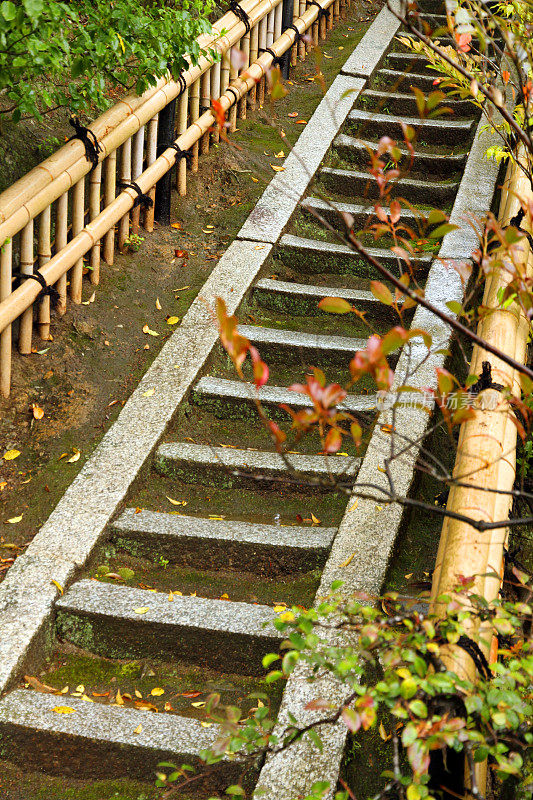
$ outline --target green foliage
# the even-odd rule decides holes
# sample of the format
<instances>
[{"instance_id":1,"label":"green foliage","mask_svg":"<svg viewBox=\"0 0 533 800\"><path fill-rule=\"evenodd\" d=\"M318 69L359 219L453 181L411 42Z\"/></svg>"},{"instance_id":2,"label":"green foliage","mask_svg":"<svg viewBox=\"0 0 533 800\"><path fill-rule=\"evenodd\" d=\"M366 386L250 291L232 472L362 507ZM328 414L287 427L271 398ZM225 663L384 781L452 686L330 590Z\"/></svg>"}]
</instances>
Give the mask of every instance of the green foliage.
<instances>
[{"instance_id":1,"label":"green foliage","mask_svg":"<svg viewBox=\"0 0 533 800\"><path fill-rule=\"evenodd\" d=\"M70 3L57 0L3 0L0 4L0 90L6 103L3 113L11 113L16 122L24 116L40 118L46 111L59 106L68 106L72 112L104 108L109 102L109 90L114 87L134 89L139 95L169 70L175 78L187 64L184 57L187 52L194 64L201 52L195 37L211 28L206 18L212 7L212 0L185 0L180 5L171 0L163 5L153 0L140 3L135 0L76 0Z\"/></svg>"}]
</instances>

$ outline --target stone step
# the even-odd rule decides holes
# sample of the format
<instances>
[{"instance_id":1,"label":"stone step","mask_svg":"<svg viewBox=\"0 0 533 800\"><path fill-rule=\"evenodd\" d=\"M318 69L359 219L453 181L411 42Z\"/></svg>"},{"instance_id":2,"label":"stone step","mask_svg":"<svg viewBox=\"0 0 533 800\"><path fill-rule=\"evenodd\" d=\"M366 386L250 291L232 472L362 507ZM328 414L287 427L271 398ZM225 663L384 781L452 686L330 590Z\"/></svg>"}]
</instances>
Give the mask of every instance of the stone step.
<instances>
[{"instance_id":1,"label":"stone step","mask_svg":"<svg viewBox=\"0 0 533 800\"><path fill-rule=\"evenodd\" d=\"M439 73L434 69L432 69L430 64L424 55L402 51L391 51L386 56L385 61L385 65L399 72L425 74L439 77Z\"/></svg>"},{"instance_id":2,"label":"stone step","mask_svg":"<svg viewBox=\"0 0 533 800\"><path fill-rule=\"evenodd\" d=\"M281 456L274 452L247 450L201 445L185 442L161 444L156 453L154 464L155 469L162 474L181 480L213 484L223 487L250 487L255 489L274 488L278 490L290 486L299 490L313 493L322 490L331 492L330 475L343 483L352 484L362 459L345 456L292 454L285 456L295 473L289 471Z\"/></svg>"},{"instance_id":3,"label":"stone step","mask_svg":"<svg viewBox=\"0 0 533 800\"><path fill-rule=\"evenodd\" d=\"M418 107L414 93L409 91L405 92L375 89L367 89L360 96L361 103L366 101L365 108L382 110L386 109L386 113L413 115L419 117ZM451 109L453 113L444 114L438 118L446 121L460 117L468 117L473 118L475 114L474 105L467 100L455 99L453 97L444 99L436 108L443 106Z\"/></svg>"},{"instance_id":4,"label":"stone step","mask_svg":"<svg viewBox=\"0 0 533 800\"><path fill-rule=\"evenodd\" d=\"M199 752L210 747L219 733L219 726L203 727L200 721L168 713L160 713L84 701L79 698L40 693L30 690L19 689L11 692L0 701L0 740L2 756L30 771L42 771L49 774L90 780L126 777L135 780L146 781L154 773L159 762L168 761L200 766ZM239 773L238 766L224 761L216 779L221 782ZM56 713L53 709L62 706L74 709L73 713Z\"/></svg>"},{"instance_id":5,"label":"stone step","mask_svg":"<svg viewBox=\"0 0 533 800\"><path fill-rule=\"evenodd\" d=\"M364 133L371 131L373 137L380 138L386 134L403 142L403 135L400 122L415 129L418 140L432 144L449 146L467 142L473 132L474 120L421 119L417 117L402 116L394 114L389 115L355 108L349 115L345 126L349 133Z\"/></svg>"},{"instance_id":6,"label":"stone step","mask_svg":"<svg viewBox=\"0 0 533 800\"><path fill-rule=\"evenodd\" d=\"M302 527L259 524L234 520L217 520L143 510L139 512L129 507L113 524L113 537L118 546L126 549L136 556L148 557L163 556L171 563L208 569L236 569L268 575L314 570L324 563L336 532L336 528Z\"/></svg>"},{"instance_id":7,"label":"stone step","mask_svg":"<svg viewBox=\"0 0 533 800\"><path fill-rule=\"evenodd\" d=\"M445 155L424 150L416 149L412 169L413 173L433 174L445 177L451 177L464 168L469 153L449 154ZM371 141L343 134L339 134L334 141L333 147L340 157L349 162L368 168L369 164L369 150L373 152L376 148L376 143ZM401 162L406 168L410 162L411 157L406 148L399 146L400 151L405 155Z\"/></svg>"},{"instance_id":8,"label":"stone step","mask_svg":"<svg viewBox=\"0 0 533 800\"><path fill-rule=\"evenodd\" d=\"M288 362L292 364L300 364L304 360L318 367L318 362L332 363L346 365L355 352L365 348L368 337L363 338L307 333L284 329L274 329L253 325L239 325L238 329L241 334L249 339L253 345L257 346L263 358Z\"/></svg>"},{"instance_id":9,"label":"stone step","mask_svg":"<svg viewBox=\"0 0 533 800\"><path fill-rule=\"evenodd\" d=\"M85 579L74 584L56 603L56 630L59 638L98 655L118 659L130 658L139 659L153 658L165 661L178 660L233 673L258 674L262 671L261 659L268 652L278 649L280 634L270 623L277 617L273 609L267 606L198 597L174 595L170 602L166 593L148 591L132 587L113 585Z\"/></svg>"},{"instance_id":10,"label":"stone step","mask_svg":"<svg viewBox=\"0 0 533 800\"><path fill-rule=\"evenodd\" d=\"M289 313L313 315L324 314L318 307L318 303L322 298L330 296L346 299L359 310L372 314L372 318L392 324L398 322L398 316L392 308L377 301L370 291L311 285L287 282L269 279L262 279L255 284L253 298L261 305L274 310L279 310Z\"/></svg>"},{"instance_id":11,"label":"stone step","mask_svg":"<svg viewBox=\"0 0 533 800\"><path fill-rule=\"evenodd\" d=\"M350 274L365 278L377 279L382 277L375 267L369 263L361 256L345 245L327 242L285 234L281 238L280 242L276 250L276 257L298 272L307 273L333 273ZM390 250L383 248L366 247L367 253L388 268L398 272L398 259ZM412 259L413 269L429 268L432 258L432 254L424 254Z\"/></svg>"},{"instance_id":12,"label":"stone step","mask_svg":"<svg viewBox=\"0 0 533 800\"><path fill-rule=\"evenodd\" d=\"M433 82L439 79L439 75L433 70L433 74L429 74L410 72L404 73L393 69L383 68L376 71L376 78L381 85L385 84L392 87L396 90L401 88L403 91L407 91L411 86L415 86L426 93L438 89L438 85Z\"/></svg>"},{"instance_id":13,"label":"stone step","mask_svg":"<svg viewBox=\"0 0 533 800\"><path fill-rule=\"evenodd\" d=\"M303 214L311 220L317 220L312 212L317 212L330 224L340 230L345 230L345 223L339 214L344 213L352 216L354 220L354 226L356 230L364 227L369 221L373 223L378 221L374 209L374 204L366 204L346 203L334 201L329 202L316 197L307 197L302 201L300 208ZM416 214L410 208L401 207L401 221L411 226L416 225L418 219L424 219L420 214Z\"/></svg>"},{"instance_id":14,"label":"stone step","mask_svg":"<svg viewBox=\"0 0 533 800\"><path fill-rule=\"evenodd\" d=\"M266 385L257 390L253 384L244 383L239 380L232 380L208 376L201 379L194 388L193 400L216 415L225 418L240 418L248 416L257 417L257 412L254 400L258 396L262 404L268 407L270 416L277 419L288 420L288 412L278 406L285 404L296 410L313 407L311 399L306 395L301 394L284 387ZM376 396L351 394L337 407L358 416L363 415L367 416L376 413ZM350 356L345 354L345 363L347 371Z\"/></svg>"},{"instance_id":15,"label":"stone step","mask_svg":"<svg viewBox=\"0 0 533 800\"><path fill-rule=\"evenodd\" d=\"M445 182L425 180L420 180L409 176L401 178L394 182L394 195L416 204L444 206L452 203L459 186L459 182ZM347 196L362 196L371 200L379 200L379 189L376 181L366 170L344 169L324 167L320 171L320 179L326 191Z\"/></svg>"}]
</instances>

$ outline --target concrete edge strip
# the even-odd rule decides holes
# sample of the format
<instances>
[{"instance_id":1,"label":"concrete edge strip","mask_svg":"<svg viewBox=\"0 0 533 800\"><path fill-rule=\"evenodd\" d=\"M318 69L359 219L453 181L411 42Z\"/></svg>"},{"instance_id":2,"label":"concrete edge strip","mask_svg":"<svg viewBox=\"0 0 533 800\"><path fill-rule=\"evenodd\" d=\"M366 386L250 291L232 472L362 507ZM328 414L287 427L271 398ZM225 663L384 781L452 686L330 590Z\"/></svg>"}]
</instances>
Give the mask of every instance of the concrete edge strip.
<instances>
[{"instance_id":1,"label":"concrete edge strip","mask_svg":"<svg viewBox=\"0 0 533 800\"><path fill-rule=\"evenodd\" d=\"M323 572L317 598L328 594L333 580L344 580L343 592L348 596L357 590L375 595L381 590L402 518L402 508L397 505L380 505L374 501L361 499L354 493L349 501ZM467 221L473 215L483 216L490 208L498 175L498 165L484 158L487 148L495 143L497 137L484 129L485 123L480 120L455 202L450 221L462 227L444 236L439 255L447 264L435 259L429 272L425 297L448 312L445 304L451 300L462 301L464 288L453 263L468 260L478 244L476 234ZM267 760L261 771L254 796L259 800L291 800L308 795L314 782L328 780L335 790L348 733L345 723L321 729L323 748L322 753L308 740L300 741L281 753ZM305 711L306 704L318 697L325 697L333 703L342 702L346 694L342 686L328 677L308 683L306 669L297 667L287 682L275 732L280 736L288 726L291 713L301 726L323 716L323 712ZM386 485L379 468L390 451L390 438L381 431L381 425L394 422L395 428L415 441L426 428L429 416L426 410L418 408L401 408L392 419L392 412L383 411L378 420L357 477L357 482ZM452 329L423 308L417 307L411 326L431 331L436 351L448 347L452 336ZM394 483L399 494L407 494L412 483L419 446L414 446L406 456L392 464ZM444 365L445 355L434 352L408 383L422 387L436 386L435 368ZM402 385L409 359L404 347L396 369L395 386Z\"/></svg>"},{"instance_id":2,"label":"concrete edge strip","mask_svg":"<svg viewBox=\"0 0 533 800\"><path fill-rule=\"evenodd\" d=\"M102 536L108 523L141 468L156 446L177 407L189 389L216 343L218 336L209 308L218 295L224 299L230 313L235 311L272 249L272 243L267 239L256 241L234 241L221 258L184 317L180 326L171 336L111 426L26 550L11 567L0 587L0 692L6 691L14 682L22 669L39 663L42 647L50 640L53 605L59 593L54 581L66 588L72 583ZM292 162L303 165L298 183L298 197L294 198L294 186L290 187L290 216L366 81L339 75L333 82L291 152ZM275 202L281 202L278 182L274 176L277 189ZM257 204L269 197L269 185ZM316 142L312 159L308 158L312 142ZM146 398L145 393L152 388L155 394ZM295 168L291 165L290 174L295 176Z\"/></svg>"}]
</instances>

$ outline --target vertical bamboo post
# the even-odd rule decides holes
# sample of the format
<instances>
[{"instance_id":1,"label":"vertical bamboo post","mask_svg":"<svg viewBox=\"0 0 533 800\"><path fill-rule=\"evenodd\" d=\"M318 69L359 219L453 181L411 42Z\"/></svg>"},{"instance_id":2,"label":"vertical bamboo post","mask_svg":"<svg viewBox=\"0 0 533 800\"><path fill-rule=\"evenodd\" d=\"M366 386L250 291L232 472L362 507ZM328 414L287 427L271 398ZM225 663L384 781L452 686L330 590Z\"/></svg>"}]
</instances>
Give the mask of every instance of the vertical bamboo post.
<instances>
[{"instance_id":1,"label":"vertical bamboo post","mask_svg":"<svg viewBox=\"0 0 533 800\"><path fill-rule=\"evenodd\" d=\"M132 156L131 160L132 180L136 180L143 172L144 151L145 126L143 126L132 136ZM140 217L141 209L138 204L131 212L131 234L138 234L140 227Z\"/></svg>"},{"instance_id":2,"label":"vertical bamboo post","mask_svg":"<svg viewBox=\"0 0 533 800\"><path fill-rule=\"evenodd\" d=\"M340 0L334 0L333 7L332 5L333 10L333 14L335 19L338 19L340 15Z\"/></svg>"},{"instance_id":3,"label":"vertical bamboo post","mask_svg":"<svg viewBox=\"0 0 533 800\"><path fill-rule=\"evenodd\" d=\"M231 132L235 132L237 128L237 102L234 102L228 111L228 116L229 128ZM231 51L229 54L229 77L230 83L238 77L238 72L231 59ZM235 49L241 49L241 41L235 44Z\"/></svg>"},{"instance_id":4,"label":"vertical bamboo post","mask_svg":"<svg viewBox=\"0 0 533 800\"><path fill-rule=\"evenodd\" d=\"M332 29L334 24L334 3L330 5L328 9L328 13L326 17L327 23L327 29L328 31Z\"/></svg>"},{"instance_id":5,"label":"vertical bamboo post","mask_svg":"<svg viewBox=\"0 0 533 800\"><path fill-rule=\"evenodd\" d=\"M291 49L291 53L290 62L291 66L296 66L298 59L298 48L296 43ZM299 17L300 11L300 0L294 0L293 11L293 21Z\"/></svg>"},{"instance_id":6,"label":"vertical bamboo post","mask_svg":"<svg viewBox=\"0 0 533 800\"><path fill-rule=\"evenodd\" d=\"M34 223L31 219L20 232L20 272L25 275L29 275L33 274L34 257ZM31 354L32 333L33 319L33 306L29 306L20 316L19 331L19 339L18 344L20 353L26 355Z\"/></svg>"},{"instance_id":7,"label":"vertical bamboo post","mask_svg":"<svg viewBox=\"0 0 533 800\"><path fill-rule=\"evenodd\" d=\"M245 72L250 64L250 35L248 32L241 41L241 48L245 59L243 68ZM238 103L238 117L241 119L246 119L247 113L247 105L248 99L246 93Z\"/></svg>"},{"instance_id":8,"label":"vertical bamboo post","mask_svg":"<svg viewBox=\"0 0 533 800\"><path fill-rule=\"evenodd\" d=\"M85 200L85 182L83 177L73 186L72 197L72 234L73 238L82 231L84 226L85 210L84 204ZM83 256L74 263L70 275L70 295L72 302L77 304L81 303L82 297Z\"/></svg>"},{"instance_id":9,"label":"vertical bamboo post","mask_svg":"<svg viewBox=\"0 0 533 800\"><path fill-rule=\"evenodd\" d=\"M304 61L306 56L306 46L304 41L300 38L297 45L298 51L298 57L300 61ZM305 13L306 9L306 0L300 0L299 5L299 16L301 16Z\"/></svg>"},{"instance_id":10,"label":"vertical bamboo post","mask_svg":"<svg viewBox=\"0 0 533 800\"><path fill-rule=\"evenodd\" d=\"M258 50L263 52L267 46L267 17L263 17L260 21L259 26L258 41L259 45ZM264 75L259 82L258 89L258 101L260 108L264 105L266 82L266 78Z\"/></svg>"},{"instance_id":11,"label":"vertical bamboo post","mask_svg":"<svg viewBox=\"0 0 533 800\"><path fill-rule=\"evenodd\" d=\"M12 348L12 330L11 325L7 325L0 335L0 391L3 397L8 398L10 391ZM5 300L10 296L12 289L12 240L8 239L0 249L0 303Z\"/></svg>"},{"instance_id":12,"label":"vertical bamboo post","mask_svg":"<svg viewBox=\"0 0 533 800\"><path fill-rule=\"evenodd\" d=\"M40 214L38 232L38 266L40 270L51 258L51 204ZM38 324L40 337L44 340L49 340L50 336L50 297L45 294L40 301L38 311Z\"/></svg>"},{"instance_id":13,"label":"vertical bamboo post","mask_svg":"<svg viewBox=\"0 0 533 800\"><path fill-rule=\"evenodd\" d=\"M115 150L106 158L105 163L104 196L104 207L106 207L114 200L116 192L117 151ZM103 245L103 256L105 261L108 265L112 265L114 261L115 231L114 225L104 236Z\"/></svg>"},{"instance_id":14,"label":"vertical bamboo post","mask_svg":"<svg viewBox=\"0 0 533 800\"><path fill-rule=\"evenodd\" d=\"M275 38L275 9L272 9L268 14L266 18L267 20L267 25L266 46L270 48L273 43Z\"/></svg>"},{"instance_id":15,"label":"vertical bamboo post","mask_svg":"<svg viewBox=\"0 0 533 800\"><path fill-rule=\"evenodd\" d=\"M188 104L189 96L189 91L187 87L180 95L178 101L178 120L177 129L178 135L182 135L187 129ZM176 166L176 182L179 196L186 196L187 190L187 160L184 158L180 158Z\"/></svg>"},{"instance_id":16,"label":"vertical bamboo post","mask_svg":"<svg viewBox=\"0 0 533 800\"><path fill-rule=\"evenodd\" d=\"M317 20L313 23L311 32L312 40L313 47L317 48L319 41L319 30L320 26L319 19L317 16Z\"/></svg>"},{"instance_id":17,"label":"vertical bamboo post","mask_svg":"<svg viewBox=\"0 0 533 800\"><path fill-rule=\"evenodd\" d=\"M211 97L217 100L220 98L221 92L221 62L219 61L213 65L211 79ZM219 126L215 125L212 135L212 140L214 143L218 143L220 138Z\"/></svg>"},{"instance_id":18,"label":"vertical bamboo post","mask_svg":"<svg viewBox=\"0 0 533 800\"><path fill-rule=\"evenodd\" d=\"M257 24L252 27L250 35L250 63L254 63L258 56L258 40L259 28ZM257 85L254 85L249 93L250 107L255 108L257 97Z\"/></svg>"},{"instance_id":19,"label":"vertical bamboo post","mask_svg":"<svg viewBox=\"0 0 533 800\"><path fill-rule=\"evenodd\" d=\"M68 192L64 192L58 199L56 203L55 214L55 245L54 249L56 254L58 253L66 246L68 237ZM62 316L66 313L67 295L67 274L65 271L62 276L57 281L55 287L59 294L59 298L56 304L56 312Z\"/></svg>"},{"instance_id":20,"label":"vertical bamboo post","mask_svg":"<svg viewBox=\"0 0 533 800\"><path fill-rule=\"evenodd\" d=\"M157 113L150 121L147 128L146 157L146 167L150 166L157 158L158 115ZM147 232L152 232L154 228L155 200L155 186L149 190L148 195L152 201L152 205L144 210L144 227Z\"/></svg>"},{"instance_id":21,"label":"vertical bamboo post","mask_svg":"<svg viewBox=\"0 0 533 800\"><path fill-rule=\"evenodd\" d=\"M190 86L189 93L189 99L190 125L199 119L200 96L200 80L198 79ZM196 173L198 170L198 164L199 144L197 139L191 149L191 172Z\"/></svg>"},{"instance_id":22,"label":"vertical bamboo post","mask_svg":"<svg viewBox=\"0 0 533 800\"><path fill-rule=\"evenodd\" d=\"M123 143L120 152L120 159L119 176L120 180L128 181L131 180L131 137ZM123 252L124 246L129 234L130 213L129 212L119 221L118 228L118 246L119 252Z\"/></svg>"},{"instance_id":23,"label":"vertical bamboo post","mask_svg":"<svg viewBox=\"0 0 533 800\"><path fill-rule=\"evenodd\" d=\"M211 103L210 104L211 90L211 70L207 70L201 77L201 97L200 112L201 114L210 109ZM200 145L200 152L203 156L209 153L210 145L210 141L209 139L210 135L209 130L201 136Z\"/></svg>"},{"instance_id":24,"label":"vertical bamboo post","mask_svg":"<svg viewBox=\"0 0 533 800\"><path fill-rule=\"evenodd\" d=\"M101 208L101 191L102 161L89 173L89 219L93 220L99 215ZM90 255L90 280L93 285L99 285L100 267L101 241L99 241L91 248Z\"/></svg>"},{"instance_id":25,"label":"vertical bamboo post","mask_svg":"<svg viewBox=\"0 0 533 800\"><path fill-rule=\"evenodd\" d=\"M170 169L164 173L157 183L156 188L154 218L161 225L169 226L171 219L172 193L172 177ZM159 113L157 151L159 155L164 152L175 139L176 115L177 98L173 98Z\"/></svg>"}]
</instances>

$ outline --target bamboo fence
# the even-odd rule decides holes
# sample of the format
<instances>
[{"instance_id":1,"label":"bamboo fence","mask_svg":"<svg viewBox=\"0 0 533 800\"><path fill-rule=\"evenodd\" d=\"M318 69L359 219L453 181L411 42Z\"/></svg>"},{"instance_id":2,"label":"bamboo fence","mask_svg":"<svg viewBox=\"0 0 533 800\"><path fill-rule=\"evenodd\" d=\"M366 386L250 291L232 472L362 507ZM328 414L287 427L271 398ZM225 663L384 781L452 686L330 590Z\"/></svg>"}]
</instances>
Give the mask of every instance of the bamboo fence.
<instances>
[{"instance_id":1,"label":"bamboo fence","mask_svg":"<svg viewBox=\"0 0 533 800\"><path fill-rule=\"evenodd\" d=\"M477 521L492 522L507 520L512 506L512 491L515 483L517 431L508 399L496 388L487 388L478 395L473 416L461 425L453 477L464 485L452 485L446 508ZM497 598L503 580L504 558L508 537L508 529L504 524L499 528L480 532L467 523L447 517L443 525L432 585L432 609L438 614L445 614L445 604L438 603L438 598L454 590L460 576L475 576L472 592L483 596L489 603ZM512 280L512 270L503 264L487 277L482 305L491 311L479 322L477 332L484 340L522 363L526 362L530 324L517 302L503 309L498 299L499 291ZM530 203L533 199L529 180L514 162L508 168L501 200L499 218L503 226L507 225L521 207L520 200ZM491 364L493 382L509 389L509 393L520 399L521 393L520 374L478 345L473 347L470 374L481 375L484 360ZM442 654L443 662L461 677L476 681L476 667L472 659L464 650L457 647L447 647ZM490 626L471 619L468 634L478 645L490 664L497 658L497 641L491 637ZM525 237L521 243L520 270L524 276L533 277L533 254ZM487 775L487 762L476 765L478 790L484 795Z\"/></svg>"},{"instance_id":2,"label":"bamboo fence","mask_svg":"<svg viewBox=\"0 0 533 800\"><path fill-rule=\"evenodd\" d=\"M210 143L219 140L210 100L218 99L234 131L238 117L245 118L248 108L264 102L266 74L274 59L282 56L299 39L290 57L304 59L309 45L298 36L312 28L311 38L318 43L351 0L294 0L293 26L282 32L282 0L243 0L239 5L249 23L231 10L213 25L212 32L198 37L202 52L197 63L190 65L177 82L165 76L141 96L127 96L89 126L101 149L95 169L87 159L83 142L73 139L0 195L0 393L7 398L10 392L14 333L20 354L31 355L35 324L42 339L50 338L50 297L42 294L42 287L37 280L25 279L14 289L14 273L28 275L37 274L60 294L55 309L61 316L66 311L68 299L75 304L81 303L84 272L93 284L99 283L101 262L112 265L116 246L121 252L129 236L138 232L141 224L150 233L154 225L154 209L134 205L138 195L134 188L117 189L119 182L133 181L154 201L156 183L176 165L176 189L182 197L187 192L187 170L197 172L199 155L209 152ZM172 101L177 100L175 139L164 149L158 145L158 116ZM239 76L231 61L231 48L238 48L246 55L246 62ZM189 164L171 145L191 154Z\"/></svg>"}]
</instances>

